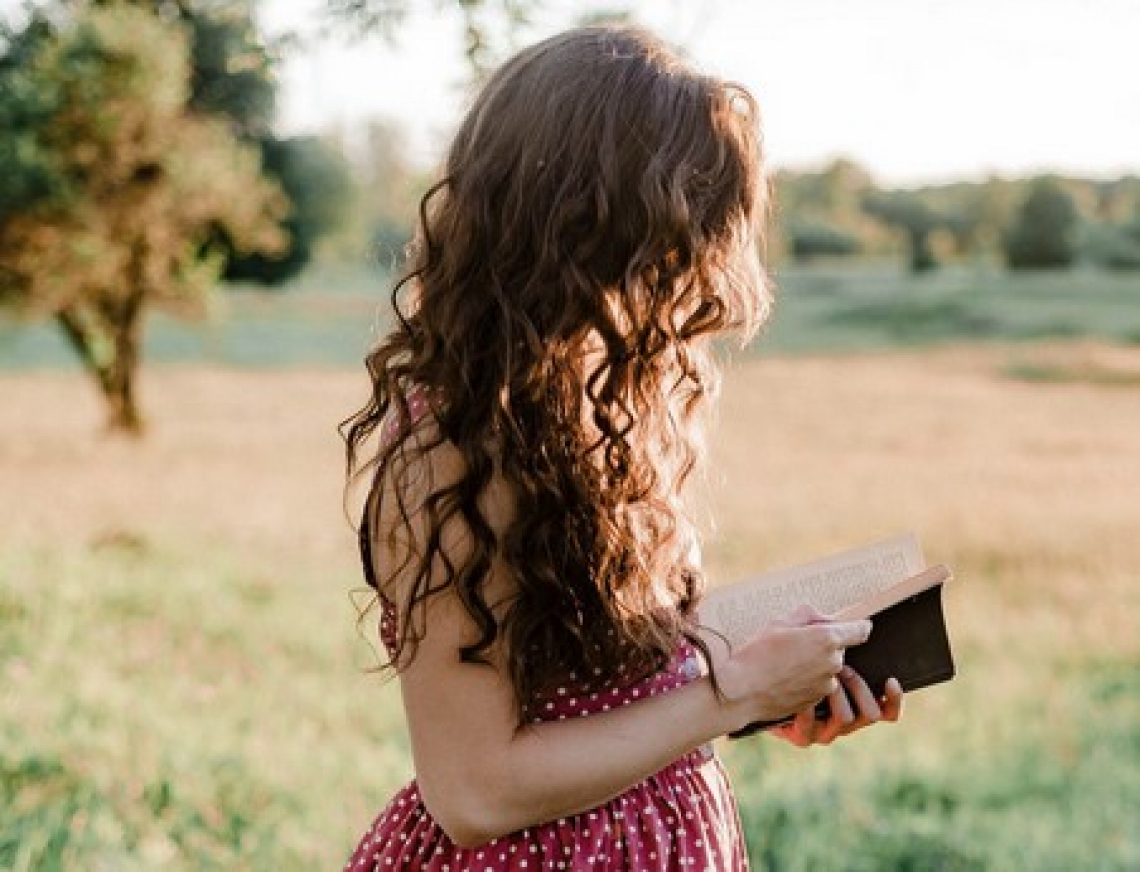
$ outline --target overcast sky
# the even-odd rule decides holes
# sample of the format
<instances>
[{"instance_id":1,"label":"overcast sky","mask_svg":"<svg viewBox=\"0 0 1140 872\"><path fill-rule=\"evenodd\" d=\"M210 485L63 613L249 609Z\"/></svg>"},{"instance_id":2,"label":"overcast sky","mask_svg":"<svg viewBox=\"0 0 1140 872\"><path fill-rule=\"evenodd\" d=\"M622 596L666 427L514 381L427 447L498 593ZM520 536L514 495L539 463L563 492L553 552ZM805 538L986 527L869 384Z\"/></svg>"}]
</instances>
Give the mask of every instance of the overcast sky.
<instances>
[{"instance_id":1,"label":"overcast sky","mask_svg":"<svg viewBox=\"0 0 1140 872\"><path fill-rule=\"evenodd\" d=\"M747 84L761 100L769 155L779 165L808 165L844 154L868 165L882 180L906 183L999 172L1020 173L1049 169L1106 176L1140 169L1140 0L693 0L632 3L640 19L686 47L702 66ZM371 114L392 117L406 128L422 160L437 157L462 108L464 71L459 24L452 18L426 15L412 18L395 49L373 40L354 45L335 40L319 44L289 60L283 70L282 129L309 133L331 124L351 124ZM266 0L264 19L269 28L307 25L320 0ZM527 37L538 38L565 25L582 8L630 6L546 0L547 15Z\"/></svg>"}]
</instances>

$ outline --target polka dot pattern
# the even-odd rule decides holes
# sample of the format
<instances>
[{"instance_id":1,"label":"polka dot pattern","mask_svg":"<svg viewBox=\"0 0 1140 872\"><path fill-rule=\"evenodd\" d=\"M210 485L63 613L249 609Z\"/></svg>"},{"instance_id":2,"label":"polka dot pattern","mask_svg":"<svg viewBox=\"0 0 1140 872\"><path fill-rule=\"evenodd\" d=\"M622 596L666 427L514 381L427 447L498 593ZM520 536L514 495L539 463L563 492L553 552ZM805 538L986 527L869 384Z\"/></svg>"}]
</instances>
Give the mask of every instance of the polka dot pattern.
<instances>
[{"instance_id":1,"label":"polka dot pattern","mask_svg":"<svg viewBox=\"0 0 1140 872\"><path fill-rule=\"evenodd\" d=\"M736 804L725 772L709 746L696 749L620 795L590 811L525 829L471 850L454 845L424 805L415 780L398 792L364 835L345 868L345 872L387 872L391 870L427 870L431 872L485 872L598 869L655 872L692 872L696 870L747 870L747 861ZM571 673L565 682L532 701L524 714L533 724L588 716L676 690L701 674L694 648L684 643L662 671L637 681L620 672L609 683L585 682ZM381 638L390 649L398 639L398 614L392 603L381 599ZM414 416L423 412L423 404L412 402Z\"/></svg>"},{"instance_id":2,"label":"polka dot pattern","mask_svg":"<svg viewBox=\"0 0 1140 872\"><path fill-rule=\"evenodd\" d=\"M403 788L376 819L345 867L346 872L383 872L387 870L430 870L434 872L477 870L484 872L594 869L681 872L748 869L736 806L726 774L710 748L698 748L608 802L592 810L514 833L472 850L455 846L425 808L415 780ZM679 688L699 674L695 653L686 644L664 671L629 685L615 684L590 693L569 682L531 706L530 718L534 723L592 714Z\"/></svg>"}]
</instances>

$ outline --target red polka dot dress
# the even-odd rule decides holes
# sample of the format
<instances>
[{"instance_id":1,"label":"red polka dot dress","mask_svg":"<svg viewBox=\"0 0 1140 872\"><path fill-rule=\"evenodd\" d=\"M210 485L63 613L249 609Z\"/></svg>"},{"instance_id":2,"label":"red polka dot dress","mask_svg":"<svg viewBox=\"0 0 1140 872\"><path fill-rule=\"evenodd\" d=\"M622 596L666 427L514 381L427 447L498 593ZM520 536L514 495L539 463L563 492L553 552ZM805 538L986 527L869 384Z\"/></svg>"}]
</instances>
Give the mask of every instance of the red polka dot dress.
<instances>
[{"instance_id":1,"label":"red polka dot dress","mask_svg":"<svg viewBox=\"0 0 1140 872\"><path fill-rule=\"evenodd\" d=\"M710 748L691 752L620 795L590 811L516 832L477 848L461 848L453 844L423 804L415 780L399 791L366 833L345 868L347 872L384 872L388 870L431 870L435 872L474 870L481 872L596 869L694 872L702 870L746 870L747 862L735 803L726 775ZM617 684L595 693L581 693L568 684L531 707L531 721L539 722L587 716L679 688L699 673L695 653L685 645L666 669L644 681L626 685Z\"/></svg>"},{"instance_id":2,"label":"red polka dot dress","mask_svg":"<svg viewBox=\"0 0 1140 872\"><path fill-rule=\"evenodd\" d=\"M387 872L391 870L428 870L440 872L521 870L525 872L590 869L694 872L698 870L747 870L747 859L737 809L725 771L709 746L691 752L607 802L591 810L513 833L476 848L457 847L427 811L414 780L397 793L365 834L345 868L346 872ZM565 684L528 705L526 717L534 723L589 716L678 689L701 674L695 650L685 643L662 671L632 683L619 675L609 684L590 692L571 674ZM390 649L397 634L395 607L382 601L381 636Z\"/></svg>"}]
</instances>

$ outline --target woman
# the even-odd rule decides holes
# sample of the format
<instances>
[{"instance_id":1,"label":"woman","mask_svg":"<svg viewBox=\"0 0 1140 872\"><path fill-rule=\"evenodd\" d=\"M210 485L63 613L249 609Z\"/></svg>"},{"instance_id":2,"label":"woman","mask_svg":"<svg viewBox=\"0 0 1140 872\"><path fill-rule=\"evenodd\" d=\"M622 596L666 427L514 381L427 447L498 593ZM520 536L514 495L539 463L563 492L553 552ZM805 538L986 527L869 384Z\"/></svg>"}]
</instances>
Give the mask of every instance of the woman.
<instances>
[{"instance_id":1,"label":"woman","mask_svg":"<svg viewBox=\"0 0 1140 872\"><path fill-rule=\"evenodd\" d=\"M425 197L411 271L396 291L397 326L368 357L372 399L346 426L350 476L369 471L372 482L360 535L366 575L379 594L383 639L402 690L417 776L377 818L347 868L498 869L506 868L743 869L748 863L729 783L707 742L751 723L797 715L776 732L799 744L824 741L900 712L901 692L895 683L881 701L842 662L844 648L867 639L869 622L835 623L805 609L731 652L698 626L696 607L705 583L681 489L699 459L699 419L717 384L710 340L733 331L749 338L767 315L770 299L759 257L765 200L756 106L746 90L696 72L647 31L623 27L593 27L566 32L523 51L492 75L455 135L442 180ZM819 723L810 711L826 696L833 714Z\"/></svg>"}]
</instances>

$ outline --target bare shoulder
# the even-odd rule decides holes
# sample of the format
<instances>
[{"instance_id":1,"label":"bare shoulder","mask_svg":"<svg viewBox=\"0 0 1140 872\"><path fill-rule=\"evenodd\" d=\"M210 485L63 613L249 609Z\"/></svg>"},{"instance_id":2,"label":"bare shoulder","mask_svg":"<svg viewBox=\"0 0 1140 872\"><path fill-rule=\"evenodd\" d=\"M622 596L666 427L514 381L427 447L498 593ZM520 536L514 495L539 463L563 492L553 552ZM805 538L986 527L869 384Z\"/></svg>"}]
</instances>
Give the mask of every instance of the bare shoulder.
<instances>
[{"instance_id":1,"label":"bare shoulder","mask_svg":"<svg viewBox=\"0 0 1140 872\"><path fill-rule=\"evenodd\" d=\"M446 500L438 501L438 495L445 494L462 483L468 474L469 464L459 447L444 437L434 416L426 415L415 423L405 436L402 448L393 455L376 484L375 515L371 531L376 574L386 595L397 601L402 599L418 571L431 542L438 542L430 570L433 589L448 571L447 566L458 566L469 560L475 546L474 535L462 514L445 510ZM514 512L510 489L496 462L496 470L477 500L480 513L496 537L501 537L512 523ZM492 579L491 588L498 588L497 600L507 595L499 579Z\"/></svg>"},{"instance_id":2,"label":"bare shoulder","mask_svg":"<svg viewBox=\"0 0 1140 872\"><path fill-rule=\"evenodd\" d=\"M404 438L402 447L394 454L377 484L380 489L380 513L377 526L382 529L394 525L406 525L413 514L421 515L429 499L434 495L444 493L462 483L469 473L469 464L462 450L442 434L437 420L431 415L425 415L414 423ZM502 533L511 523L513 516L510 488L502 474L497 458L493 457L494 471L479 496L478 504L486 520L497 533ZM393 511L397 517L389 517Z\"/></svg>"}]
</instances>

